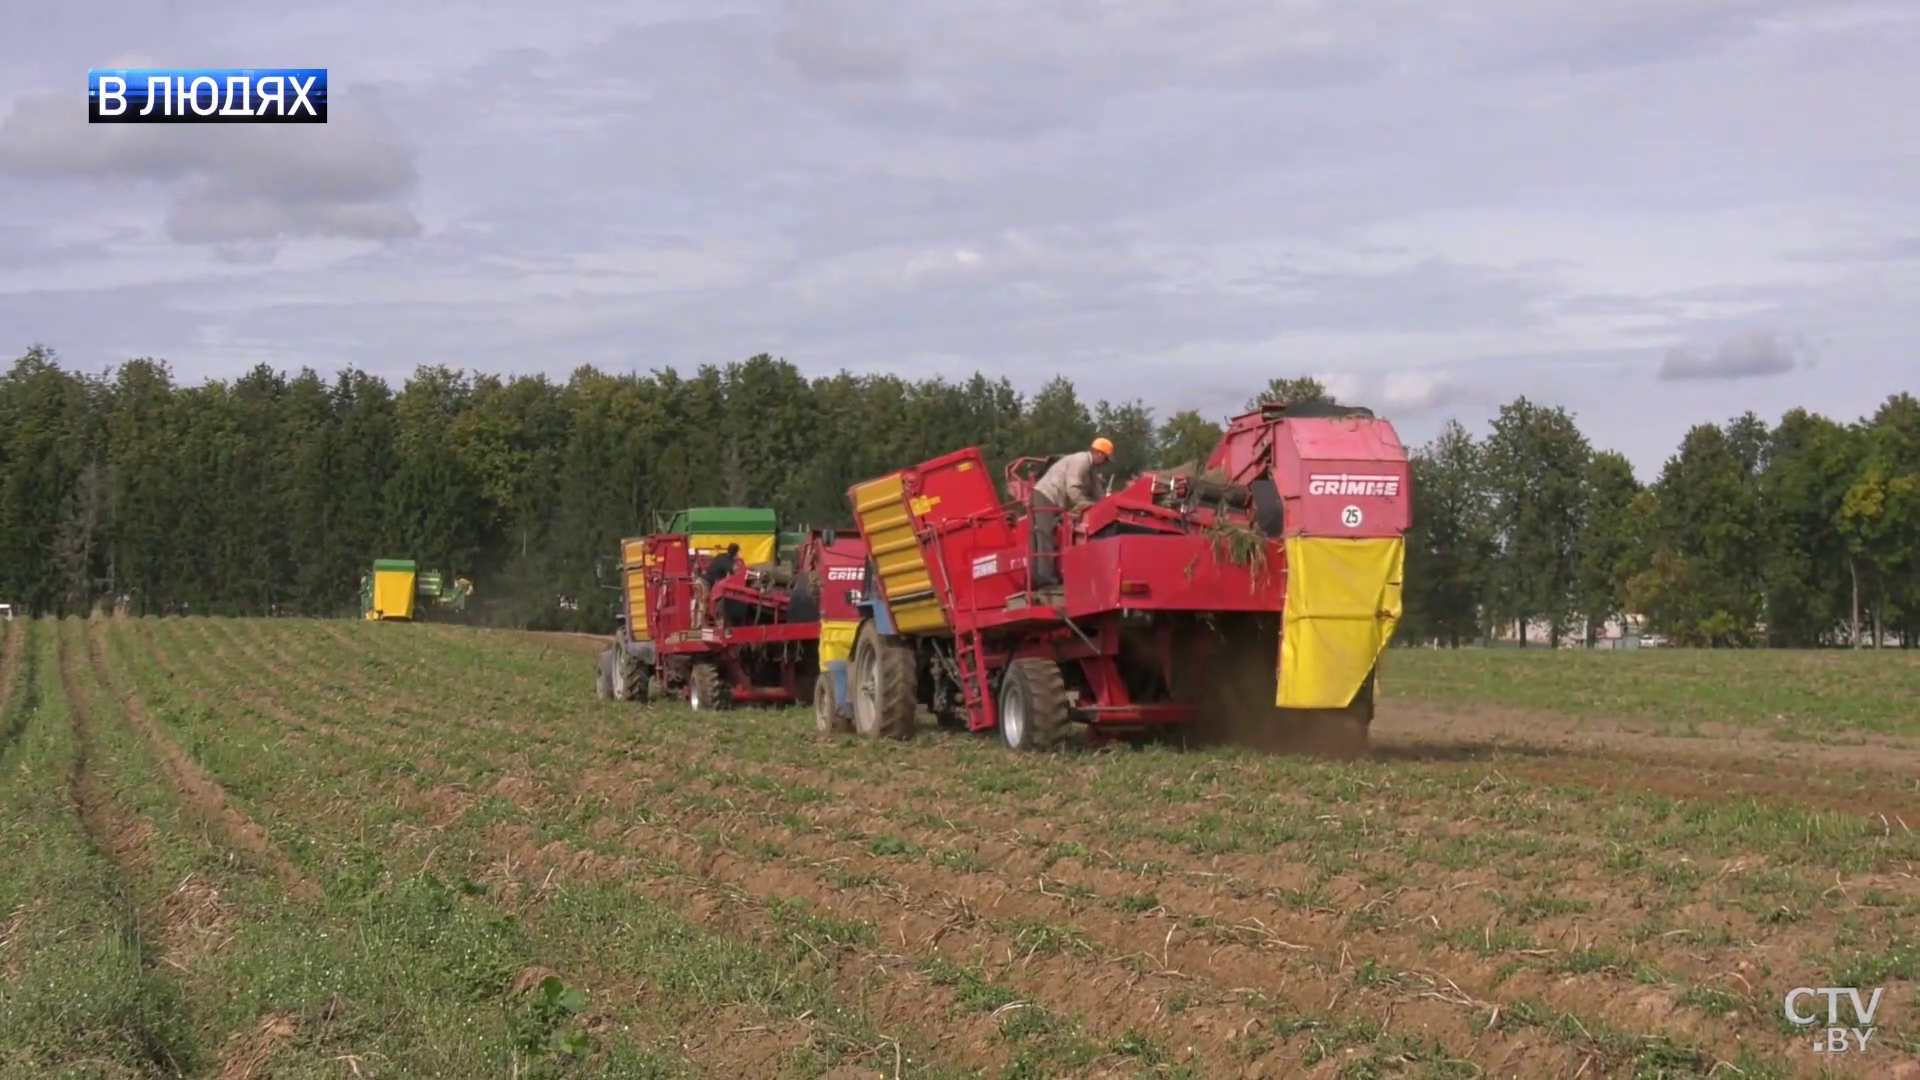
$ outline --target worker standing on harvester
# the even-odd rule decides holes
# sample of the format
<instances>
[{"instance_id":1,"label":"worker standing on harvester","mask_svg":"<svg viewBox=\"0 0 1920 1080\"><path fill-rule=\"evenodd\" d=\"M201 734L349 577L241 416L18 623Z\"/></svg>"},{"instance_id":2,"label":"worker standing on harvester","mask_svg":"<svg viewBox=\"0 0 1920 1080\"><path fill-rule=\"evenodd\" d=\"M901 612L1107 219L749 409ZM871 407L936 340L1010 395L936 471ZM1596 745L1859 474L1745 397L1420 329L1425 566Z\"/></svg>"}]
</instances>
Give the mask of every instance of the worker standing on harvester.
<instances>
[{"instance_id":1,"label":"worker standing on harvester","mask_svg":"<svg viewBox=\"0 0 1920 1080\"><path fill-rule=\"evenodd\" d=\"M739 544L733 543L728 545L725 552L712 558L695 580L695 595L694 630L705 629L711 589L734 572L738 564Z\"/></svg>"},{"instance_id":2,"label":"worker standing on harvester","mask_svg":"<svg viewBox=\"0 0 1920 1080\"><path fill-rule=\"evenodd\" d=\"M1062 584L1057 561L1057 528L1061 512L1080 514L1102 496L1097 479L1113 453L1113 444L1105 436L1093 439L1089 450L1065 455L1054 462L1034 485L1031 495L1033 520L1031 533L1032 577L1034 589L1054 588Z\"/></svg>"}]
</instances>

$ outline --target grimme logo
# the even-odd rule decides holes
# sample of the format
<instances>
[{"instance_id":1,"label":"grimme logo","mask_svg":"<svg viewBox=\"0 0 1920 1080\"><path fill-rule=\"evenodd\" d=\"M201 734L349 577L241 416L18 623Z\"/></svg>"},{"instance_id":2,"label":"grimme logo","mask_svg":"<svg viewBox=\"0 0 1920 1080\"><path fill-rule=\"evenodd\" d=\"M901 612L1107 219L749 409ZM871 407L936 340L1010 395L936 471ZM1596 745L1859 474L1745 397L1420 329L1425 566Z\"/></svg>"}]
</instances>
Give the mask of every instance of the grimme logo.
<instances>
[{"instance_id":1,"label":"grimme logo","mask_svg":"<svg viewBox=\"0 0 1920 1080\"><path fill-rule=\"evenodd\" d=\"M827 581L860 581L864 576L863 567L830 567L828 571Z\"/></svg>"},{"instance_id":2,"label":"grimme logo","mask_svg":"<svg viewBox=\"0 0 1920 1080\"><path fill-rule=\"evenodd\" d=\"M1798 987L1789 991L1784 998L1784 1012L1787 1019L1795 1025L1805 1027L1819 1022L1817 1013L1803 1014L1797 1004L1807 998L1823 995L1826 999L1826 1028L1814 1036L1812 1047L1814 1051L1840 1054L1865 1051L1869 1040L1876 1030L1873 1022L1885 988L1875 988L1868 1002L1863 1007L1859 988L1816 988ZM1848 999L1856 1026L1842 1026L1840 1020L1840 1002L1842 998Z\"/></svg>"},{"instance_id":3,"label":"grimme logo","mask_svg":"<svg viewBox=\"0 0 1920 1080\"><path fill-rule=\"evenodd\" d=\"M1307 490L1310 495L1376 496L1393 497L1399 495L1400 479L1394 475L1343 474L1310 474Z\"/></svg>"}]
</instances>

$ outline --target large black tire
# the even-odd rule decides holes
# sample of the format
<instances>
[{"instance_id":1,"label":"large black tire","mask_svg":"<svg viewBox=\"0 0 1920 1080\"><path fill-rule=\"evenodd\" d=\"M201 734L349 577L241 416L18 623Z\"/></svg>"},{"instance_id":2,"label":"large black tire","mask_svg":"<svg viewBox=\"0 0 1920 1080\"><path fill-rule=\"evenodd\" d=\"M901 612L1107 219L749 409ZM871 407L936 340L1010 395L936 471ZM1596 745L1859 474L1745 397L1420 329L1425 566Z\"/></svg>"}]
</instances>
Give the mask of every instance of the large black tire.
<instances>
[{"instance_id":1,"label":"large black tire","mask_svg":"<svg viewBox=\"0 0 1920 1080\"><path fill-rule=\"evenodd\" d=\"M842 735L853 731L853 718L842 711L836 699L831 679L825 672L816 680L813 698L817 732L823 735Z\"/></svg>"},{"instance_id":2,"label":"large black tire","mask_svg":"<svg viewBox=\"0 0 1920 1080\"><path fill-rule=\"evenodd\" d=\"M909 643L881 634L870 619L862 622L856 638L849 689L853 700L854 728L862 737L907 740L914 737L917 717L915 652Z\"/></svg>"},{"instance_id":3,"label":"large black tire","mask_svg":"<svg viewBox=\"0 0 1920 1080\"><path fill-rule=\"evenodd\" d=\"M648 694L647 681L649 673L639 659L630 652L623 643L615 652L615 673L614 683L615 695L619 700L643 702L647 700Z\"/></svg>"},{"instance_id":4,"label":"large black tire","mask_svg":"<svg viewBox=\"0 0 1920 1080\"><path fill-rule=\"evenodd\" d=\"M632 670L623 646L617 645L610 652L609 659L611 695L615 700L630 701L632 692L630 678Z\"/></svg>"},{"instance_id":5,"label":"large black tire","mask_svg":"<svg viewBox=\"0 0 1920 1080\"><path fill-rule=\"evenodd\" d=\"M1056 662L1041 658L1025 658L1013 661L1003 676L998 697L998 725L1004 742L1014 750L1044 752L1057 748L1066 736L1069 722L1069 707L1063 673Z\"/></svg>"},{"instance_id":6,"label":"large black tire","mask_svg":"<svg viewBox=\"0 0 1920 1080\"><path fill-rule=\"evenodd\" d=\"M730 690L717 667L708 663L701 663L693 666L690 677L688 702L695 711L710 711L728 708L731 704Z\"/></svg>"},{"instance_id":7,"label":"large black tire","mask_svg":"<svg viewBox=\"0 0 1920 1080\"><path fill-rule=\"evenodd\" d=\"M614 661L612 648L601 652L596 661L596 695L601 700L614 700L613 675Z\"/></svg>"}]
</instances>

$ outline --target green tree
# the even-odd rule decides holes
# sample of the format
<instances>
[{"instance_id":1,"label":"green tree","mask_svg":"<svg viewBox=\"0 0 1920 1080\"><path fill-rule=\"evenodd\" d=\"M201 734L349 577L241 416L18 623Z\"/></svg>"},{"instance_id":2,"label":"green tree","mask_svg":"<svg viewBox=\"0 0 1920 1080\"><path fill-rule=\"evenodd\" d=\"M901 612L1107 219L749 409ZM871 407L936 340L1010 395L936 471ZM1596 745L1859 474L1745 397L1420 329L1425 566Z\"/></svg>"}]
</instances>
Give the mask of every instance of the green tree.
<instances>
[{"instance_id":1,"label":"green tree","mask_svg":"<svg viewBox=\"0 0 1920 1080\"><path fill-rule=\"evenodd\" d=\"M1243 407L1244 411L1251 412L1271 403L1292 404L1309 401L1320 401L1329 404L1339 404L1335 398L1319 380L1311 377L1276 377L1270 379L1265 388L1248 399Z\"/></svg>"},{"instance_id":2,"label":"green tree","mask_svg":"<svg viewBox=\"0 0 1920 1080\"><path fill-rule=\"evenodd\" d=\"M1655 629L1681 644L1735 646L1751 644L1755 639L1761 596L1759 547L1762 535L1757 492L1742 445L1716 424L1701 424L1688 431L1678 454L1668 460L1654 486L1657 508L1653 524L1650 570L1636 579L1629 590Z\"/></svg>"},{"instance_id":3,"label":"green tree","mask_svg":"<svg viewBox=\"0 0 1920 1080\"><path fill-rule=\"evenodd\" d=\"M1405 616L1399 636L1406 640L1439 641L1453 648L1475 640L1481 631L1480 606L1490 559L1494 553L1482 448L1458 422L1449 421L1439 436L1411 456L1413 522L1407 538L1407 563L1405 573Z\"/></svg>"},{"instance_id":4,"label":"green tree","mask_svg":"<svg viewBox=\"0 0 1920 1080\"><path fill-rule=\"evenodd\" d=\"M1787 411L1770 434L1765 466L1759 481L1764 530L1761 572L1769 644L1785 647L1807 647L1832 643L1836 629L1848 621L1853 564L1840 519L1846 495L1861 467L1866 445L1860 431L1798 408Z\"/></svg>"},{"instance_id":5,"label":"green tree","mask_svg":"<svg viewBox=\"0 0 1920 1080\"><path fill-rule=\"evenodd\" d=\"M1608 620L1628 614L1628 582L1643 569L1638 560L1644 549L1639 501L1642 490L1629 462L1617 452L1606 451L1595 454L1586 467L1580 500L1583 516L1576 549L1575 607L1586 621L1586 644L1592 648L1602 625Z\"/></svg>"},{"instance_id":6,"label":"green tree","mask_svg":"<svg viewBox=\"0 0 1920 1080\"><path fill-rule=\"evenodd\" d=\"M1164 469L1191 467L1197 470L1204 467L1208 457L1224 435L1224 430L1220 424L1206 419L1197 411L1189 409L1173 413L1161 427L1157 435L1157 467Z\"/></svg>"},{"instance_id":7,"label":"green tree","mask_svg":"<svg viewBox=\"0 0 1920 1080\"><path fill-rule=\"evenodd\" d=\"M1116 404L1101 400L1094 409L1094 428L1114 443L1114 454L1108 470L1116 489L1152 467L1159 455L1156 424L1151 410L1143 401L1137 400Z\"/></svg>"},{"instance_id":8,"label":"green tree","mask_svg":"<svg viewBox=\"0 0 1920 1080\"><path fill-rule=\"evenodd\" d=\"M1572 415L1562 408L1538 406L1523 396L1499 410L1483 452L1494 517L1497 552L1489 577L1492 608L1502 619L1514 622L1523 646L1531 623L1546 620L1555 647L1572 616L1578 584L1578 548L1583 517L1584 480L1592 452Z\"/></svg>"}]
</instances>

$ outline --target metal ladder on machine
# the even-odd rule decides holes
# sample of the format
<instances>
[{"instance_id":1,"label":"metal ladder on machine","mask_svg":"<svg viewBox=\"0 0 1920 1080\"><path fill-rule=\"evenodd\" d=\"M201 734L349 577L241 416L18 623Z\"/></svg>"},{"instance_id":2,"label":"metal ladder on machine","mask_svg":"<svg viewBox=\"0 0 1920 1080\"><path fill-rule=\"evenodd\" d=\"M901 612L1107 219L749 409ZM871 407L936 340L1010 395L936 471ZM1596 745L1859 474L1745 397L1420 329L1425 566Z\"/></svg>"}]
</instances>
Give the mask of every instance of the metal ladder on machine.
<instances>
[{"instance_id":1,"label":"metal ladder on machine","mask_svg":"<svg viewBox=\"0 0 1920 1080\"><path fill-rule=\"evenodd\" d=\"M968 730L979 730L973 723L976 712L985 711L991 716L991 687L982 660L983 649L982 636L976 628L961 632L956 626L954 641L954 661L962 691L962 701L966 709ZM957 599L946 571L947 563L944 554L943 534L936 532L932 537L941 588L945 594L948 610L958 614ZM978 617L978 592L971 597L969 614Z\"/></svg>"}]
</instances>

